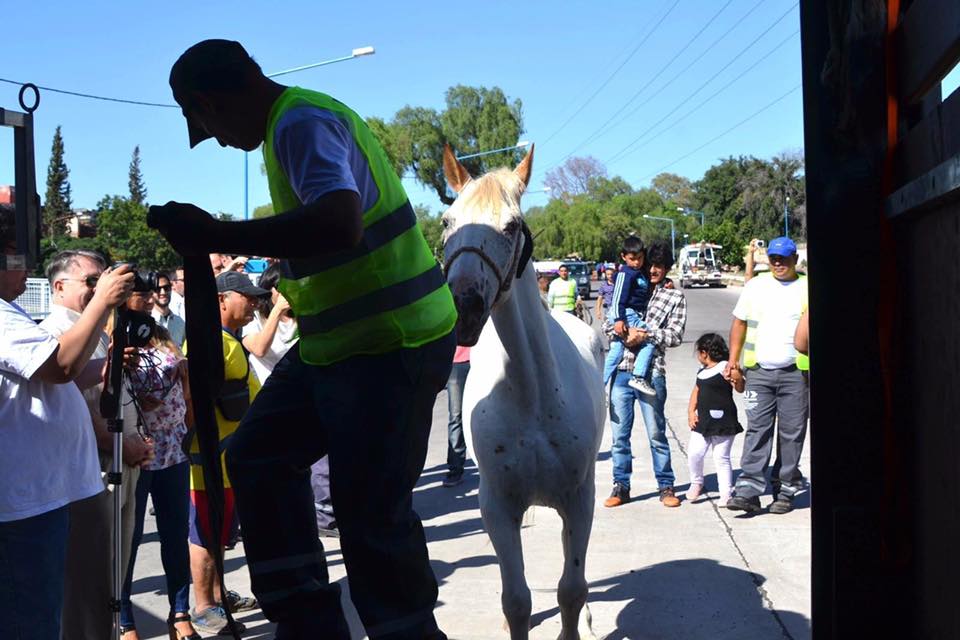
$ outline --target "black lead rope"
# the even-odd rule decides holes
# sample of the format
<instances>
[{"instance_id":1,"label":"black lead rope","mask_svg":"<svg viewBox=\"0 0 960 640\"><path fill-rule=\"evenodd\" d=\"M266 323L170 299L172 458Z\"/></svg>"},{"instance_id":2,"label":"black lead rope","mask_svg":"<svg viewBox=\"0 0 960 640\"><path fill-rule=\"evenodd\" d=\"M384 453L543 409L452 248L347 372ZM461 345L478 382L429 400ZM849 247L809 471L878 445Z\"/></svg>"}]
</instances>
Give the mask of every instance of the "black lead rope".
<instances>
[{"instance_id":1,"label":"black lead rope","mask_svg":"<svg viewBox=\"0 0 960 640\"><path fill-rule=\"evenodd\" d=\"M221 327L216 284L208 257L201 255L184 258L186 321L186 331L192 403L207 500L208 520L211 530L206 547L212 556L221 587L220 597L234 640L240 640L230 609L224 577L224 560L221 536L224 525L224 486L219 441L219 430L214 409L214 399L218 396L224 381L224 366Z\"/></svg>"}]
</instances>

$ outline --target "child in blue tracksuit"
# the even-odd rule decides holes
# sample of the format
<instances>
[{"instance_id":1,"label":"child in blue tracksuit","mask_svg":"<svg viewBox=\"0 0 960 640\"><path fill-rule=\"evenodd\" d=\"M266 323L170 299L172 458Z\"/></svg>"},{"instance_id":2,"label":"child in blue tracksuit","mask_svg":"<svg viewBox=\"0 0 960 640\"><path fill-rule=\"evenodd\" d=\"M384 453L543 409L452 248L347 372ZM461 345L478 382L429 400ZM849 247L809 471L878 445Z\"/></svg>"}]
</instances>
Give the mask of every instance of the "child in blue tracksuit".
<instances>
[{"instance_id":1,"label":"child in blue tracksuit","mask_svg":"<svg viewBox=\"0 0 960 640\"><path fill-rule=\"evenodd\" d=\"M620 338L615 338L611 341L604 368L604 385L606 386L623 357L628 327L647 329L644 320L651 292L651 288L645 265L645 248L643 242L635 236L629 236L623 242L621 254L623 265L617 275L612 302L607 319L614 324L614 332ZM632 379L628 382L629 386L647 395L656 395L656 391L647 379L654 354L654 345L648 342L641 345L637 352Z\"/></svg>"}]
</instances>

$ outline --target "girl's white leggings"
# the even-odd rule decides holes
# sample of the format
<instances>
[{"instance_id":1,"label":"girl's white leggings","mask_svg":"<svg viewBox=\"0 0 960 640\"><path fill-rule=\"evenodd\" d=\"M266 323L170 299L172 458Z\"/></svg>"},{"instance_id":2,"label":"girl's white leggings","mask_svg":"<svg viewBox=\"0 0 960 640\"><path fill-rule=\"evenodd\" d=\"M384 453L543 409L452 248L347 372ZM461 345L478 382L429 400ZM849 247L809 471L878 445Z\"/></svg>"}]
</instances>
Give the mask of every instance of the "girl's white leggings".
<instances>
[{"instance_id":1,"label":"girl's white leggings","mask_svg":"<svg viewBox=\"0 0 960 640\"><path fill-rule=\"evenodd\" d=\"M730 457L731 448L735 438L735 435L717 436L703 436L699 432L691 430L688 445L690 483L703 485L703 476L704 458L712 447L717 474L721 500L728 499L732 491L732 469Z\"/></svg>"}]
</instances>

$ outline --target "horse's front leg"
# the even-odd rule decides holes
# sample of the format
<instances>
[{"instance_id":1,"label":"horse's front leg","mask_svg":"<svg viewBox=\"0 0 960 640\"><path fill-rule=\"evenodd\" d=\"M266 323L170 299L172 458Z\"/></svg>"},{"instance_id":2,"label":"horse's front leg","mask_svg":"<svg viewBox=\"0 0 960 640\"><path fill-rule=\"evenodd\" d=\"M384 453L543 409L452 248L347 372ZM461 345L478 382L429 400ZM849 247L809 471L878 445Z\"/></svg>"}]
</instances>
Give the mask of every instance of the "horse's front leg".
<instances>
[{"instance_id":1,"label":"horse's front leg","mask_svg":"<svg viewBox=\"0 0 960 640\"><path fill-rule=\"evenodd\" d=\"M527 640L532 606L530 591L525 580L520 531L521 520L525 507L491 491L483 485L483 477L481 473L481 485L479 495L482 520L493 545L500 567L502 586L502 608L509 627L511 640Z\"/></svg>"},{"instance_id":2,"label":"horse's front leg","mask_svg":"<svg viewBox=\"0 0 960 640\"><path fill-rule=\"evenodd\" d=\"M574 492L559 511L563 521L562 541L564 552L564 569L558 587L558 602L561 614L562 630L558 640L596 640L591 628L589 611L586 606L588 588L585 576L585 560L593 520L595 489L592 471L583 484Z\"/></svg>"}]
</instances>

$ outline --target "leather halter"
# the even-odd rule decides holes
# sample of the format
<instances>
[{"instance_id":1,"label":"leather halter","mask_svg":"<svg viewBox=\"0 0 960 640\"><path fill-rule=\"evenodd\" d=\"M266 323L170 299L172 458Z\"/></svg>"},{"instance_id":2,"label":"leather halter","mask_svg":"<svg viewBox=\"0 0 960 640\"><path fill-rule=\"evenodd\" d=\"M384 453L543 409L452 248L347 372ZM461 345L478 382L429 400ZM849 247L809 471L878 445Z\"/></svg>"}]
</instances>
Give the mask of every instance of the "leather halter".
<instances>
[{"instance_id":1,"label":"leather halter","mask_svg":"<svg viewBox=\"0 0 960 640\"><path fill-rule=\"evenodd\" d=\"M513 253L510 270L505 278L499 266L484 252L480 248L470 245L461 246L450 256L444 262L444 272L449 273L450 267L456 259L465 253L471 253L476 255L490 267L498 281L498 288L492 306L496 306L502 295L510 291L514 279L519 279L532 253L532 237L525 221L521 221L524 243L521 252L521 243L516 243ZM508 277L515 274L515 278Z\"/></svg>"}]
</instances>

